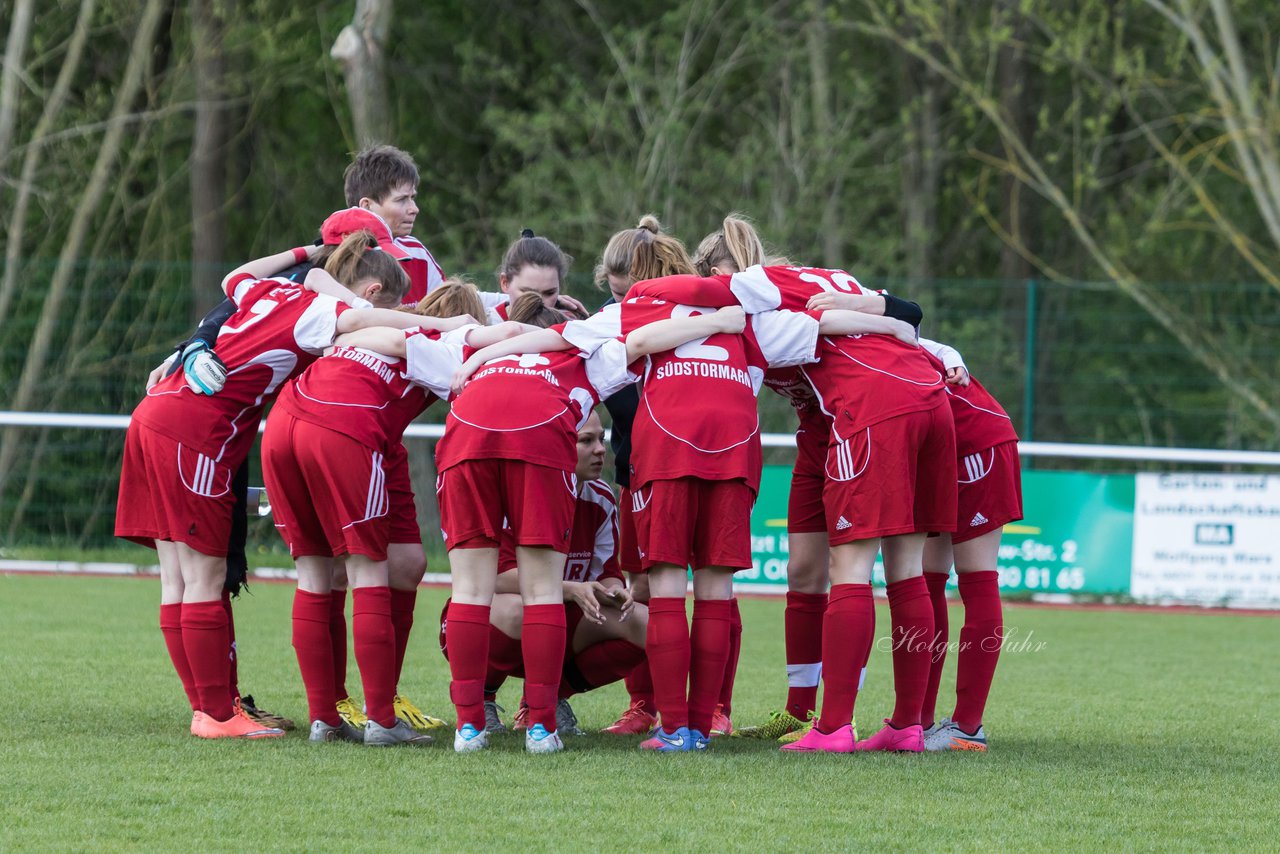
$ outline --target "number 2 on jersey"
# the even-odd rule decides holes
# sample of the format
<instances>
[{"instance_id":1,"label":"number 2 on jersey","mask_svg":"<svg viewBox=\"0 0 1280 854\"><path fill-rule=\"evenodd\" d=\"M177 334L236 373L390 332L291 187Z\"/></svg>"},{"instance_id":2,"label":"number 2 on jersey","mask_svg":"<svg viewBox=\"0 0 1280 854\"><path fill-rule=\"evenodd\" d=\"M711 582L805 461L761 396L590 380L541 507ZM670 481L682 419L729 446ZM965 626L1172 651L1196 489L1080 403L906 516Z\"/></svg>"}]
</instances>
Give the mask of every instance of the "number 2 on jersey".
<instances>
[{"instance_id":1,"label":"number 2 on jersey","mask_svg":"<svg viewBox=\"0 0 1280 854\"><path fill-rule=\"evenodd\" d=\"M698 359L709 361L723 362L729 360L729 352L725 348L705 344L709 336L705 336L680 345L674 350L674 354L677 358ZM713 309L677 305L672 312L672 318L682 318L715 313Z\"/></svg>"}]
</instances>

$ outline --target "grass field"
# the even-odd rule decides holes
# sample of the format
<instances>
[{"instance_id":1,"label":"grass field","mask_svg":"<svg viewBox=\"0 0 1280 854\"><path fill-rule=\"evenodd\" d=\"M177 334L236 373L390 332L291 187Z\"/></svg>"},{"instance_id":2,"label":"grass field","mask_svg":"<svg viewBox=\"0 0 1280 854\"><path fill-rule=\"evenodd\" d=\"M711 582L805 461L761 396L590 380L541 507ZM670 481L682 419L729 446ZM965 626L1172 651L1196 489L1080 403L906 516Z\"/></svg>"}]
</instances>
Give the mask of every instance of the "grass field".
<instances>
[{"instance_id":1,"label":"grass field","mask_svg":"<svg viewBox=\"0 0 1280 854\"><path fill-rule=\"evenodd\" d=\"M517 738L501 738L487 755L456 756L445 746L377 751L353 745L310 745L302 734L267 743L201 743L185 733L190 715L155 626L158 591L154 580L0 576L0 638L4 733L0 756L0 850L368 850L376 847L435 850L565 850L1088 849L1273 849L1280 815L1280 730L1272 723L1280 692L1274 655L1280 644L1280 618L1136 613L1009 606L1005 619L1013 646L1003 657L986 720L992 750L987 754L782 756L768 744L718 739L710 755L641 755L634 740L594 735L573 740L561 756L524 756ZM242 686L271 709L304 718L305 699L289 643L290 585L261 583L237 606ZM734 718L741 725L758 719L783 699L782 608L778 601L744 600L745 631ZM447 667L436 646L436 618L445 592L425 590L402 687L427 710L443 715L447 708ZM889 654L876 651L858 707L867 732L891 706ZM585 729L603 727L625 706L625 691L615 685L574 702ZM514 709L518 683L510 683L499 701ZM880 607L879 634L887 632L887 613Z\"/></svg>"}]
</instances>

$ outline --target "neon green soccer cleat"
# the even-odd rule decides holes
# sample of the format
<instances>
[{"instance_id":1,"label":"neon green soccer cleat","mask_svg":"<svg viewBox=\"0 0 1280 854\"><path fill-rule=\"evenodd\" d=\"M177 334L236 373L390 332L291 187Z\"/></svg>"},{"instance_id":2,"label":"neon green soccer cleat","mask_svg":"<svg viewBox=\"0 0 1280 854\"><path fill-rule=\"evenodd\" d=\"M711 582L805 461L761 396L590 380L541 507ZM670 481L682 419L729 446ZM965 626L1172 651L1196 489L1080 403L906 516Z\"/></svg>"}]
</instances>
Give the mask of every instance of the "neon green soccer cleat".
<instances>
[{"instance_id":1,"label":"neon green soccer cleat","mask_svg":"<svg viewBox=\"0 0 1280 854\"><path fill-rule=\"evenodd\" d=\"M765 740L777 740L786 735L804 728L806 724L785 711L775 711L770 713L767 720L764 724L737 729L732 733L733 737L749 738Z\"/></svg>"},{"instance_id":2,"label":"neon green soccer cleat","mask_svg":"<svg viewBox=\"0 0 1280 854\"><path fill-rule=\"evenodd\" d=\"M352 698L348 696L336 702L337 712L344 722L362 732L368 719L363 710Z\"/></svg>"},{"instance_id":3,"label":"neon green soccer cleat","mask_svg":"<svg viewBox=\"0 0 1280 854\"><path fill-rule=\"evenodd\" d=\"M407 698L398 694L394 698L394 709L396 717L408 724L412 728L420 732L425 732L435 729L448 727L448 722L425 713Z\"/></svg>"}]
</instances>

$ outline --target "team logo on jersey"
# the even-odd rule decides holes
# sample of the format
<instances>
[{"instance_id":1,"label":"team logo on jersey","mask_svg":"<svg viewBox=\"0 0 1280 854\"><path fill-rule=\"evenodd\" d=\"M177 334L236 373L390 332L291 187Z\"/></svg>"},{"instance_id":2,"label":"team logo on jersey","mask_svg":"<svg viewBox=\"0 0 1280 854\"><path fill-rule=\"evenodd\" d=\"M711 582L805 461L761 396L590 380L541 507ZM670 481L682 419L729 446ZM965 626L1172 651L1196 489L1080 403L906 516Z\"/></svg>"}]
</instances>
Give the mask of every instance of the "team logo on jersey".
<instances>
[{"instance_id":1,"label":"team logo on jersey","mask_svg":"<svg viewBox=\"0 0 1280 854\"><path fill-rule=\"evenodd\" d=\"M969 524L972 527L976 527L985 524L989 521L984 515L979 512L977 512Z\"/></svg>"},{"instance_id":2,"label":"team logo on jersey","mask_svg":"<svg viewBox=\"0 0 1280 854\"><path fill-rule=\"evenodd\" d=\"M835 527L837 531L847 530L853 526L842 514L838 519Z\"/></svg>"}]
</instances>

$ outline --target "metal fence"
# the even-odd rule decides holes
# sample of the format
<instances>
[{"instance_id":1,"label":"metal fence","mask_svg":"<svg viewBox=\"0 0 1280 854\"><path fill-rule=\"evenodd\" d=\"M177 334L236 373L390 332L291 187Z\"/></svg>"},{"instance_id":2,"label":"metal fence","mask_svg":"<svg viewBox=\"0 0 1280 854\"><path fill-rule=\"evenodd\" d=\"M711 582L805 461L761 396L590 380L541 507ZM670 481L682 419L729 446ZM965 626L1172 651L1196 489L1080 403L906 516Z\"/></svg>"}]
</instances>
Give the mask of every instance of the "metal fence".
<instances>
[{"instance_id":1,"label":"metal fence","mask_svg":"<svg viewBox=\"0 0 1280 854\"><path fill-rule=\"evenodd\" d=\"M1280 431L1267 405L1280 407L1280 293L1266 285L1245 283L1178 284L1152 288L1198 324L1195 335L1207 344L1195 352L1113 285L959 279L920 282L863 280L921 302L927 316L922 333L960 349L974 375L1004 404L1023 438L1040 442L1269 451L1280 448ZM0 410L10 410L22 384L27 383L28 411L125 415L141 397L145 376L190 329L195 310L186 285L191 273L188 266L129 263L86 265L58 317L40 319L49 264L24 265L24 288L0 334ZM66 544L90 547L110 545L123 432L66 426L0 427L0 545ZM1095 457L1031 459L1034 466L1108 471L1134 471L1192 464ZM429 439L409 439L427 531L434 521L429 484ZM782 399L765 391L760 401L764 431L785 434L793 427L789 407ZM604 299L583 276L575 276L566 289L592 307ZM39 323L51 324L53 346L33 363L32 344ZM790 450L769 449L767 462L788 464ZM256 535L264 547L276 547L267 527ZM1214 463L1221 470L1242 470L1247 462ZM494 288L491 273L474 277L482 288ZM444 412L438 408L423 420L439 424Z\"/></svg>"}]
</instances>

